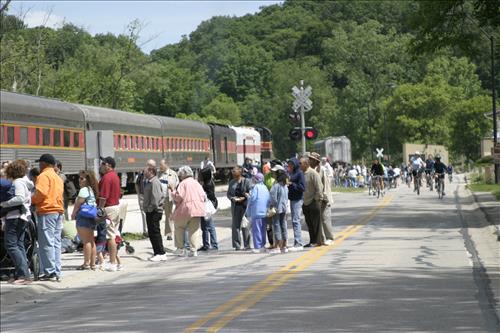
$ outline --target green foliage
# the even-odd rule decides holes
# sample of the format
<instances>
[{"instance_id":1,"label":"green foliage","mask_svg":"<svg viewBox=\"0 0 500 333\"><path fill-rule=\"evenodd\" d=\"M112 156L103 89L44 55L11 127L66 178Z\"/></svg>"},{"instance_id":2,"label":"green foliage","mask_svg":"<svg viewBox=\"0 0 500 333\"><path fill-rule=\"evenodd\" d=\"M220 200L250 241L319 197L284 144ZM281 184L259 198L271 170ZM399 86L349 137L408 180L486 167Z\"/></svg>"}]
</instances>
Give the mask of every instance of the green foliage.
<instances>
[{"instance_id":1,"label":"green foliage","mask_svg":"<svg viewBox=\"0 0 500 333\"><path fill-rule=\"evenodd\" d=\"M481 36L480 28L498 33L498 0L414 1L331 1L289 0L283 4L265 7L258 14L241 17L215 17L200 24L197 29L177 43L165 46L146 55L138 47L141 25L137 20L131 22L124 35L100 34L92 36L84 29L69 23L58 29L26 27L21 19L1 13L0 89L58 98L68 101L181 118L236 125L258 125L271 128L275 155L283 159L298 151L297 143L288 140L288 132L294 125L286 121L293 101L290 89L302 80L313 88L313 110L306 114L306 125L316 127L321 137L345 135L351 139L353 159L360 160L371 155L371 147L385 147L385 130L387 125L391 154L398 155L404 142L436 143L448 146L455 157L477 158L479 143L482 137L489 134L489 123L481 114L488 111L488 98L484 94L489 85L488 41ZM465 19L465 13L473 19Z\"/></svg>"}]
</instances>

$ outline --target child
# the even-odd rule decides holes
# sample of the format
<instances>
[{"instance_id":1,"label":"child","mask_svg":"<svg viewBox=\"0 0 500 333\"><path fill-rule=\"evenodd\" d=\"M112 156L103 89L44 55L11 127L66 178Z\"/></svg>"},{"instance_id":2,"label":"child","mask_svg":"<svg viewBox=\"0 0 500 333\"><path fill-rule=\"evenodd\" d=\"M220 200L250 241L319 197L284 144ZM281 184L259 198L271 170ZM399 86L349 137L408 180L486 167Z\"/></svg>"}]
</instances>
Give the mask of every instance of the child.
<instances>
[{"instance_id":1,"label":"child","mask_svg":"<svg viewBox=\"0 0 500 333\"><path fill-rule=\"evenodd\" d=\"M104 256L106 252L106 246L107 242L106 235L106 223L105 222L97 224L96 230L97 234L95 241L96 245L97 259L96 263L97 267L101 270L105 270L105 265Z\"/></svg>"}]
</instances>

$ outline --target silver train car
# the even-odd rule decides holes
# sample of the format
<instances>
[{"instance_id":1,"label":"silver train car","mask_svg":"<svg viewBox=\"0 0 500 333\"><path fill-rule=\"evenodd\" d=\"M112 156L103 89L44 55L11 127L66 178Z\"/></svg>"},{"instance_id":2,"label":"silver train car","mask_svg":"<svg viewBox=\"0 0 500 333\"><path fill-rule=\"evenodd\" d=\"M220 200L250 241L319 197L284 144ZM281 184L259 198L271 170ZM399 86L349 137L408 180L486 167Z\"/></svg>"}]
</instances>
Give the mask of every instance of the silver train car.
<instances>
[{"instance_id":1,"label":"silver train car","mask_svg":"<svg viewBox=\"0 0 500 333\"><path fill-rule=\"evenodd\" d=\"M330 163L345 163L350 164L352 161L351 147L351 143L349 139L345 136L341 136L337 137L329 137L315 142L314 145L315 151L319 153L322 156L326 156Z\"/></svg>"},{"instance_id":2,"label":"silver train car","mask_svg":"<svg viewBox=\"0 0 500 333\"><path fill-rule=\"evenodd\" d=\"M79 170L93 168L98 161L97 156L114 156L117 163L116 169L122 178L122 185L131 184L137 172L141 171L148 159L158 160L165 158L171 167L176 169L183 165L188 165L194 169L199 169L202 160L207 156L214 161L219 178L225 178L230 174L229 170L251 151L253 160L261 161L260 157L254 154L261 149L253 146L260 141L260 137L255 139L251 147L242 147L237 145L237 136L238 128L214 124L209 125L195 121L129 112L100 107L68 103L54 99L42 98L23 94L0 91L0 161L19 159L33 161L44 153L51 153L62 163L64 172L68 175L76 176ZM103 135L95 140L93 136L96 132ZM100 148L96 149L96 140Z\"/></svg>"}]
</instances>

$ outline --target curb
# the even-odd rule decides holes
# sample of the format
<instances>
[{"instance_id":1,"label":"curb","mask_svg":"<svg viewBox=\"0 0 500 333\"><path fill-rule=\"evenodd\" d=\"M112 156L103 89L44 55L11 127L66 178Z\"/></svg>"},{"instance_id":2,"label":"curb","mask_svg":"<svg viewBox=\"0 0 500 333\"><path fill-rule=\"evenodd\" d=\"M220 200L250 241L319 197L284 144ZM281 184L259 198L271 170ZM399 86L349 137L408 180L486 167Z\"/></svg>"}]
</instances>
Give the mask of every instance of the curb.
<instances>
[{"instance_id":1,"label":"curb","mask_svg":"<svg viewBox=\"0 0 500 333\"><path fill-rule=\"evenodd\" d=\"M486 220L487 220L490 225L494 230L493 235L494 233L497 237L497 241L500 241L500 226L494 223L494 221L486 211L486 207L479 202L476 193L472 191L466 186L466 190L471 194L474 200L474 204L479 208L484 215Z\"/></svg>"}]
</instances>

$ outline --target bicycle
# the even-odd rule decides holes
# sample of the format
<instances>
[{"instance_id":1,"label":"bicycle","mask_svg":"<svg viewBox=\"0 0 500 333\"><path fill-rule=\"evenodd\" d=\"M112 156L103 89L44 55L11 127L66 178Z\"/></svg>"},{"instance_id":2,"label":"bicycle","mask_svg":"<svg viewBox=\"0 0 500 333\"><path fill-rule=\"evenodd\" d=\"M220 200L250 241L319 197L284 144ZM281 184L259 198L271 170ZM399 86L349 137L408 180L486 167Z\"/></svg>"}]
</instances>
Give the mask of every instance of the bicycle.
<instances>
[{"instance_id":1,"label":"bicycle","mask_svg":"<svg viewBox=\"0 0 500 333\"><path fill-rule=\"evenodd\" d=\"M426 170L426 179L427 187L431 188L430 189L430 191L433 191L433 174L431 170Z\"/></svg>"},{"instance_id":2,"label":"bicycle","mask_svg":"<svg viewBox=\"0 0 500 333\"><path fill-rule=\"evenodd\" d=\"M374 190L373 195L377 195L377 198L380 198L381 194L383 197L383 193L381 187L382 176L378 176L372 176L372 187L374 181Z\"/></svg>"},{"instance_id":3,"label":"bicycle","mask_svg":"<svg viewBox=\"0 0 500 333\"><path fill-rule=\"evenodd\" d=\"M437 173L436 176L436 188L438 195L439 199L443 199L444 193L444 174Z\"/></svg>"},{"instance_id":4,"label":"bicycle","mask_svg":"<svg viewBox=\"0 0 500 333\"><path fill-rule=\"evenodd\" d=\"M422 184L421 183L422 173L419 169L417 172L416 170L416 175L414 175L414 191L417 192L417 195L420 195L420 189Z\"/></svg>"}]
</instances>

